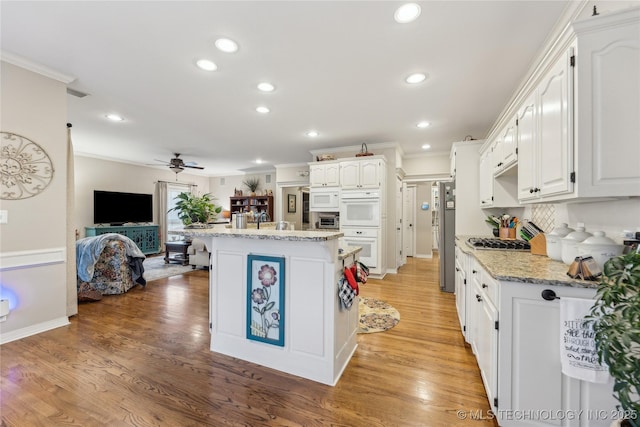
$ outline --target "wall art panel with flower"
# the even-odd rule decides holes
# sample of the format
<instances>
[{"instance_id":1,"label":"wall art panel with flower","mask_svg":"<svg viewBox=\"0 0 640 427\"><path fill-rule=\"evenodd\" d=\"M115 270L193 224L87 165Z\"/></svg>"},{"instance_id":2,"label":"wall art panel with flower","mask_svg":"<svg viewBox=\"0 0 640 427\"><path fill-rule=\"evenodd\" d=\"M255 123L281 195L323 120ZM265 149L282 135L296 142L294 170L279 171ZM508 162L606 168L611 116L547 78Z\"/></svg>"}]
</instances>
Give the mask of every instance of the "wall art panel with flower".
<instances>
[{"instance_id":1,"label":"wall art panel with flower","mask_svg":"<svg viewBox=\"0 0 640 427\"><path fill-rule=\"evenodd\" d=\"M284 288L285 284L284 271L284 258L278 257L263 256L250 254L248 258L247 293L247 338L279 346L284 346Z\"/></svg>"}]
</instances>

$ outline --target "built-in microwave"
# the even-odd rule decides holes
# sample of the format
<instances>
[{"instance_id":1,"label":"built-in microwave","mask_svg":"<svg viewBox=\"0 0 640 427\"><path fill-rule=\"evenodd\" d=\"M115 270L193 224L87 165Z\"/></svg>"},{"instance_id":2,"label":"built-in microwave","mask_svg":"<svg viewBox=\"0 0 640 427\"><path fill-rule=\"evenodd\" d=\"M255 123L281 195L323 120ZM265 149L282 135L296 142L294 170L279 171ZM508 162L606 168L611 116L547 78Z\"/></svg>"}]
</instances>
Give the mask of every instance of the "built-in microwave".
<instances>
[{"instance_id":1,"label":"built-in microwave","mask_svg":"<svg viewBox=\"0 0 640 427\"><path fill-rule=\"evenodd\" d=\"M309 194L309 210L312 212L339 212L340 206L340 188L311 188Z\"/></svg>"},{"instance_id":2,"label":"built-in microwave","mask_svg":"<svg viewBox=\"0 0 640 427\"><path fill-rule=\"evenodd\" d=\"M317 228L324 229L339 229L339 214L335 213L319 213L318 216Z\"/></svg>"}]
</instances>

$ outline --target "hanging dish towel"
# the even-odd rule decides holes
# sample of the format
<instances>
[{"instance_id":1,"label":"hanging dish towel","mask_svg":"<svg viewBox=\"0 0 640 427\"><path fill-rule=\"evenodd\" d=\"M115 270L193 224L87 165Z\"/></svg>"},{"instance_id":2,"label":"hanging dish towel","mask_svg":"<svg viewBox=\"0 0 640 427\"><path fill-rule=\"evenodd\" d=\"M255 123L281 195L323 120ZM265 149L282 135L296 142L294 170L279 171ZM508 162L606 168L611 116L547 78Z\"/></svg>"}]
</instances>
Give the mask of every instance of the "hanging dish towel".
<instances>
[{"instance_id":1,"label":"hanging dish towel","mask_svg":"<svg viewBox=\"0 0 640 427\"><path fill-rule=\"evenodd\" d=\"M609 375L607 366L599 365L595 341L595 335L591 322L585 319L593 304L593 300L562 297L560 301L560 338L562 371L565 375L582 380L597 383L608 383Z\"/></svg>"}]
</instances>

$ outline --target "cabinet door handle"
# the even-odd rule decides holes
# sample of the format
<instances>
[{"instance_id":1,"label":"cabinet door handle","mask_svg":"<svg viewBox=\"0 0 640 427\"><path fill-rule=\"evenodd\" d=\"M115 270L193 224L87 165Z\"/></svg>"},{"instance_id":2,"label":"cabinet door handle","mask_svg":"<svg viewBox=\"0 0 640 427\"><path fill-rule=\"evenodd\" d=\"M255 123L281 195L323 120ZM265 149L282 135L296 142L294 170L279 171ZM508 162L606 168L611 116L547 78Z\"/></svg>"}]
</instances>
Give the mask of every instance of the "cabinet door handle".
<instances>
[{"instance_id":1,"label":"cabinet door handle","mask_svg":"<svg viewBox=\"0 0 640 427\"><path fill-rule=\"evenodd\" d=\"M475 274L477 273L477 270L472 270L472 273Z\"/></svg>"},{"instance_id":2,"label":"cabinet door handle","mask_svg":"<svg viewBox=\"0 0 640 427\"><path fill-rule=\"evenodd\" d=\"M482 302L482 297L478 294L476 294L476 298L478 302Z\"/></svg>"},{"instance_id":3,"label":"cabinet door handle","mask_svg":"<svg viewBox=\"0 0 640 427\"><path fill-rule=\"evenodd\" d=\"M546 289L541 292L541 296L544 300L551 301L556 300L554 299L559 299L561 298L556 295L555 291L548 289Z\"/></svg>"},{"instance_id":4,"label":"cabinet door handle","mask_svg":"<svg viewBox=\"0 0 640 427\"><path fill-rule=\"evenodd\" d=\"M488 284L487 286L484 282L482 285L482 288L488 288Z\"/></svg>"},{"instance_id":5,"label":"cabinet door handle","mask_svg":"<svg viewBox=\"0 0 640 427\"><path fill-rule=\"evenodd\" d=\"M457 266L455 269L458 273L460 270Z\"/></svg>"},{"instance_id":6,"label":"cabinet door handle","mask_svg":"<svg viewBox=\"0 0 640 427\"><path fill-rule=\"evenodd\" d=\"M536 190L533 189L530 189L529 192L532 193Z\"/></svg>"}]
</instances>

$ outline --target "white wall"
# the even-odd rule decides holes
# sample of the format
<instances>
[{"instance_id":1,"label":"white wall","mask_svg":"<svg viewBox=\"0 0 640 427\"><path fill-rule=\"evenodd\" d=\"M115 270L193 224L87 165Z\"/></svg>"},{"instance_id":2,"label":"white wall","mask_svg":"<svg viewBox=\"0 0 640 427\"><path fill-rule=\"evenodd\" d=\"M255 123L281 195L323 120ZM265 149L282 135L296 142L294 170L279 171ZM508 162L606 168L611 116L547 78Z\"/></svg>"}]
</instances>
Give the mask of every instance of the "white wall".
<instances>
[{"instance_id":1,"label":"white wall","mask_svg":"<svg viewBox=\"0 0 640 427\"><path fill-rule=\"evenodd\" d=\"M0 291L3 297L9 299L11 311L6 321L0 324L1 340L5 342L67 324L66 218L67 192L66 188L67 158L66 116L67 108L66 84L2 61L0 72L2 76L0 96L2 111L0 118L0 127L3 131L18 134L40 145L51 159L54 169L52 181L42 192L30 198L18 200L2 200L0 208L8 212L8 223L0 225L1 236L0 243ZM44 263L37 259L47 259Z\"/></svg>"},{"instance_id":2,"label":"white wall","mask_svg":"<svg viewBox=\"0 0 640 427\"><path fill-rule=\"evenodd\" d=\"M168 169L163 169L81 156L75 156L75 227L79 237L85 237L85 227L94 225L93 218L93 190L129 192L134 193L153 194L154 223L157 223L160 215L158 211L158 197L156 189L157 181L175 182L177 175ZM194 175L183 172L178 175L178 182L198 184L197 192L201 194L209 192L209 177ZM221 205L220 201L216 201L215 205Z\"/></svg>"},{"instance_id":3,"label":"white wall","mask_svg":"<svg viewBox=\"0 0 640 427\"><path fill-rule=\"evenodd\" d=\"M623 243L621 235L622 230L640 231L640 197L623 200L603 201L599 202L587 203L555 204L556 213L555 220L555 224L568 223L571 228L575 228L577 223L584 223L587 231L591 232L596 231L603 231L610 237L619 243Z\"/></svg>"}]
</instances>

